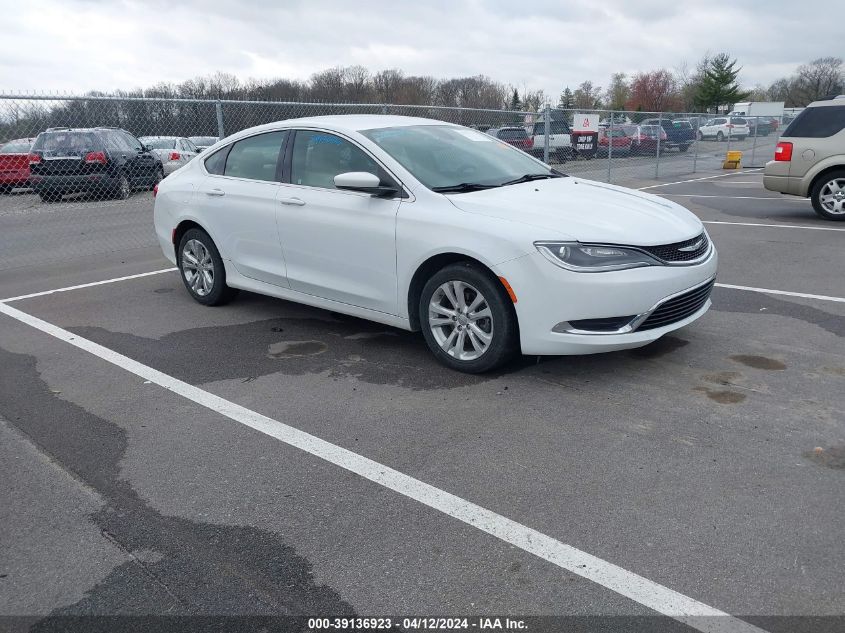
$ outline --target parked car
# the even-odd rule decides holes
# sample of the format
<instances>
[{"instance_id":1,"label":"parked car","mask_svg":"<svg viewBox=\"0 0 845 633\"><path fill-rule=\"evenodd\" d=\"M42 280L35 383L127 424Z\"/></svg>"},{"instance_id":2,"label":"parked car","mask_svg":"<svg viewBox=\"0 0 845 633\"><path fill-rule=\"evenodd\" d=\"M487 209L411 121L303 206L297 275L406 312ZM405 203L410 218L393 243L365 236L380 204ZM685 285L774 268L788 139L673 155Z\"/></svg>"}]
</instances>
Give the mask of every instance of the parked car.
<instances>
[{"instance_id":1,"label":"parked car","mask_svg":"<svg viewBox=\"0 0 845 633\"><path fill-rule=\"evenodd\" d=\"M706 122L699 127L697 135L699 140L710 138L714 138L720 142L726 140L730 137L739 141L743 141L750 133L747 120L739 117L716 117Z\"/></svg>"},{"instance_id":2,"label":"parked car","mask_svg":"<svg viewBox=\"0 0 845 633\"><path fill-rule=\"evenodd\" d=\"M11 140L0 146L0 191L5 192L10 191L15 188L29 187L30 173L28 157L31 147L35 139L31 138Z\"/></svg>"},{"instance_id":3,"label":"parked car","mask_svg":"<svg viewBox=\"0 0 845 633\"><path fill-rule=\"evenodd\" d=\"M644 120L639 125L647 126L659 125L666 134L666 138L661 141L661 152L670 149L677 149L681 152L686 152L690 146L694 143L696 137L696 133L690 121L685 119L678 119L674 120L653 118Z\"/></svg>"},{"instance_id":4,"label":"parked car","mask_svg":"<svg viewBox=\"0 0 845 633\"><path fill-rule=\"evenodd\" d=\"M624 126L615 125L608 136L608 127L604 126L599 126L597 153L601 156L606 156L609 154L613 156L629 155L632 145L632 139L625 131ZM612 138L612 151L608 151L611 145Z\"/></svg>"},{"instance_id":5,"label":"parked car","mask_svg":"<svg viewBox=\"0 0 845 633\"><path fill-rule=\"evenodd\" d=\"M657 154L659 145L664 143L668 136L661 126L655 125L640 125L638 126L624 126L623 129L628 136L630 136L632 143L630 152L636 155Z\"/></svg>"},{"instance_id":6,"label":"parked car","mask_svg":"<svg viewBox=\"0 0 845 633\"><path fill-rule=\"evenodd\" d=\"M188 138L196 147L199 153L218 142L220 140L219 137L213 136L193 136Z\"/></svg>"},{"instance_id":7,"label":"parked car","mask_svg":"<svg viewBox=\"0 0 845 633\"><path fill-rule=\"evenodd\" d=\"M549 136L549 161L554 160L562 162L573 157L573 151L571 139L571 131L567 122L563 120L553 120L548 124L550 125ZM535 122L533 129L532 145L531 154L541 159L544 155L545 141L545 122Z\"/></svg>"},{"instance_id":8,"label":"parked car","mask_svg":"<svg viewBox=\"0 0 845 633\"><path fill-rule=\"evenodd\" d=\"M165 176L161 159L127 131L116 128L99 127L95 128L52 128L38 135L28 156L31 175L30 180L33 187L43 201L56 201L66 194L85 192L100 196L107 196L123 199L128 198L134 188L152 188Z\"/></svg>"},{"instance_id":9,"label":"parked car","mask_svg":"<svg viewBox=\"0 0 845 633\"><path fill-rule=\"evenodd\" d=\"M381 115L344 115L282 121L242 131L158 184L154 207L154 229L165 256L178 267L187 292L202 305L222 304L243 289L360 317L408 330L420 330L434 356L447 367L471 373L494 369L519 352L531 355L583 354L640 347L694 321L707 311L717 268L717 254L699 218L676 203L642 192L565 176L523 152L480 131L428 119Z\"/></svg>"},{"instance_id":10,"label":"parked car","mask_svg":"<svg viewBox=\"0 0 845 633\"><path fill-rule=\"evenodd\" d=\"M169 175L195 157L199 152L198 148L188 138L168 136L147 136L139 139L142 143L158 156L162 162L165 176Z\"/></svg>"},{"instance_id":11,"label":"parked car","mask_svg":"<svg viewBox=\"0 0 845 633\"><path fill-rule=\"evenodd\" d=\"M763 137L767 136L777 129L777 119L769 117L747 117L746 119L749 130L749 136Z\"/></svg>"},{"instance_id":12,"label":"parked car","mask_svg":"<svg viewBox=\"0 0 845 633\"><path fill-rule=\"evenodd\" d=\"M763 181L766 189L792 195L810 198L817 215L829 220L845 221L845 98L813 102L800 112L783 132L775 150L774 160L768 162L765 167Z\"/></svg>"},{"instance_id":13,"label":"parked car","mask_svg":"<svg viewBox=\"0 0 845 633\"><path fill-rule=\"evenodd\" d=\"M510 127L494 128L487 129L488 134L524 151L528 151L532 149L533 145L533 140L528 134L525 128L521 127L514 126Z\"/></svg>"}]
</instances>

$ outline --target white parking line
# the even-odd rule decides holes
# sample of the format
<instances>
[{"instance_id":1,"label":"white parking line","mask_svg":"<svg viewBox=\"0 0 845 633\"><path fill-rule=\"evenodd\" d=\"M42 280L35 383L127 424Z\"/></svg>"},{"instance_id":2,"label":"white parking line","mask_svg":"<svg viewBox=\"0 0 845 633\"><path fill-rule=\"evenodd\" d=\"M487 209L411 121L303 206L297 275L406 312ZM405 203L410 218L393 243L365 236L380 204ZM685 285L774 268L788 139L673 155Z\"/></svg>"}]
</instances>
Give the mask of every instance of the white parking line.
<instances>
[{"instance_id":1,"label":"white parking line","mask_svg":"<svg viewBox=\"0 0 845 633\"><path fill-rule=\"evenodd\" d=\"M738 173L731 173L719 174L705 177L697 178L674 182L658 184L639 188L638 190L647 190L655 188L701 181L731 176L735 176L749 173L762 171L762 168L755 168L753 169L746 169Z\"/></svg>"},{"instance_id":2,"label":"white parking line","mask_svg":"<svg viewBox=\"0 0 845 633\"><path fill-rule=\"evenodd\" d=\"M814 226L783 224L746 223L740 222L714 221L703 221L704 224L727 225L749 226L756 227L788 228L795 229L801 229L827 231L841 232L845 232L845 228Z\"/></svg>"},{"instance_id":3,"label":"white parking line","mask_svg":"<svg viewBox=\"0 0 845 633\"><path fill-rule=\"evenodd\" d=\"M0 300L0 303L7 303L15 301L75 290L140 278L175 271L178 269L174 267L173 268L161 269L153 271L93 282L67 287L23 295Z\"/></svg>"},{"instance_id":4,"label":"white parking line","mask_svg":"<svg viewBox=\"0 0 845 633\"><path fill-rule=\"evenodd\" d=\"M832 296L803 293L762 288L728 284L720 283L716 283L715 286L724 288L755 292L766 294L781 295L803 298L834 302L845 303L845 298Z\"/></svg>"},{"instance_id":5,"label":"white parking line","mask_svg":"<svg viewBox=\"0 0 845 633\"><path fill-rule=\"evenodd\" d=\"M145 365L105 347L1 302L0 313L56 338L232 420L349 471L454 518L543 559L700 631L710 633L761 633L761 629L632 572L585 552L483 507L370 459L239 405Z\"/></svg>"}]
</instances>

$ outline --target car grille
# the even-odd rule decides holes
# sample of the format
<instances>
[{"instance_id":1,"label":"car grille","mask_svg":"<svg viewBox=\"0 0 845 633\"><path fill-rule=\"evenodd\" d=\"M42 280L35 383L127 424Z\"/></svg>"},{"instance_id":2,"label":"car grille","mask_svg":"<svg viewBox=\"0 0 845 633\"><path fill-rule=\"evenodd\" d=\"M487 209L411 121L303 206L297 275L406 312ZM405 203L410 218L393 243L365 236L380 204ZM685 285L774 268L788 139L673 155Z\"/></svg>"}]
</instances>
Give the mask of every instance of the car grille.
<instances>
[{"instance_id":1,"label":"car grille","mask_svg":"<svg viewBox=\"0 0 845 633\"><path fill-rule=\"evenodd\" d=\"M715 279L682 294L672 298L659 305L638 327L638 331L660 328L680 321L690 316L700 310L710 296L715 280Z\"/></svg>"},{"instance_id":2,"label":"car grille","mask_svg":"<svg viewBox=\"0 0 845 633\"><path fill-rule=\"evenodd\" d=\"M699 235L686 241L663 245L638 247L642 250L663 261L669 263L679 263L693 261L698 259L704 255L708 250L710 245L706 233L703 232ZM694 246L695 248L691 250L681 250Z\"/></svg>"}]
</instances>

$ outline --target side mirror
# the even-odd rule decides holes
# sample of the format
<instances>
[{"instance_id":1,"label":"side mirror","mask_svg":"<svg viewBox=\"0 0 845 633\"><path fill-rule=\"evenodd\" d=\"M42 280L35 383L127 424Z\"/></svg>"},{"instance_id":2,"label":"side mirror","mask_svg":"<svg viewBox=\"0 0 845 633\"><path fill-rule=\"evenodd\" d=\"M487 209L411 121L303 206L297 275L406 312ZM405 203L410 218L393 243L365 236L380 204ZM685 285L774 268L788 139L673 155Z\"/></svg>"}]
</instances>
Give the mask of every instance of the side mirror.
<instances>
[{"instance_id":1,"label":"side mirror","mask_svg":"<svg viewBox=\"0 0 845 633\"><path fill-rule=\"evenodd\" d=\"M396 187L382 185L379 177L374 174L367 172L348 172L339 174L334 177L334 184L337 189L355 191L366 193L376 196L383 196L398 193Z\"/></svg>"},{"instance_id":2,"label":"side mirror","mask_svg":"<svg viewBox=\"0 0 845 633\"><path fill-rule=\"evenodd\" d=\"M196 148L197 153L201 153L203 152L205 148L199 147Z\"/></svg>"}]
</instances>

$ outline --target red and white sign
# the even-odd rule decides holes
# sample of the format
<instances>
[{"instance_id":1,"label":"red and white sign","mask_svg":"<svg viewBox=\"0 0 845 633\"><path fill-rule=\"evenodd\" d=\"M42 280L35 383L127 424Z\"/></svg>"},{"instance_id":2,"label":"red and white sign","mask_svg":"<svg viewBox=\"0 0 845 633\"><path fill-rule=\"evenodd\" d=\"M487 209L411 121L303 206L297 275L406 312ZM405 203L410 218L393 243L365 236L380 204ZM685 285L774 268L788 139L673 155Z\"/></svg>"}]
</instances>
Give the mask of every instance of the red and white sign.
<instances>
[{"instance_id":1,"label":"red and white sign","mask_svg":"<svg viewBox=\"0 0 845 633\"><path fill-rule=\"evenodd\" d=\"M575 132L598 132L599 126L599 114L585 114L576 112L574 116L572 130Z\"/></svg>"}]
</instances>

